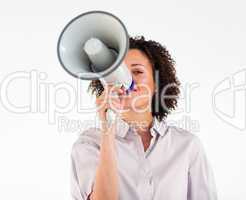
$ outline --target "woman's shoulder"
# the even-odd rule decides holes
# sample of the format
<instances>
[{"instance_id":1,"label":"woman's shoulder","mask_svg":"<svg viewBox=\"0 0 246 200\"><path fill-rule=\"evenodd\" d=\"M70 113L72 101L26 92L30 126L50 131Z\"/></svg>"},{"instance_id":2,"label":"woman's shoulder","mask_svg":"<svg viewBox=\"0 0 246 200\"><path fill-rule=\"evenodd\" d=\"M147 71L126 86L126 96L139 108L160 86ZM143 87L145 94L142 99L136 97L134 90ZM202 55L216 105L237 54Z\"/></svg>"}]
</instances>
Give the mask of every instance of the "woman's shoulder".
<instances>
[{"instance_id":1,"label":"woman's shoulder","mask_svg":"<svg viewBox=\"0 0 246 200\"><path fill-rule=\"evenodd\" d=\"M192 148L194 148L199 149L202 145L201 141L198 135L189 130L176 126L172 125L169 125L168 128L169 135L172 139L174 141L180 143L184 143L188 145L192 146Z\"/></svg>"},{"instance_id":2,"label":"woman's shoulder","mask_svg":"<svg viewBox=\"0 0 246 200\"><path fill-rule=\"evenodd\" d=\"M168 132L169 136L168 137L169 144L172 148L175 152L175 150L180 153L180 149L182 149L182 152L189 157L189 159L190 163L194 161L197 158L205 155L205 150L200 138L197 134L195 134L188 130L175 126L169 126Z\"/></svg>"},{"instance_id":3,"label":"woman's shoulder","mask_svg":"<svg viewBox=\"0 0 246 200\"><path fill-rule=\"evenodd\" d=\"M176 137L180 137L188 139L193 139L197 137L192 131L188 130L178 126L172 125L168 125L168 129L172 135Z\"/></svg>"}]
</instances>

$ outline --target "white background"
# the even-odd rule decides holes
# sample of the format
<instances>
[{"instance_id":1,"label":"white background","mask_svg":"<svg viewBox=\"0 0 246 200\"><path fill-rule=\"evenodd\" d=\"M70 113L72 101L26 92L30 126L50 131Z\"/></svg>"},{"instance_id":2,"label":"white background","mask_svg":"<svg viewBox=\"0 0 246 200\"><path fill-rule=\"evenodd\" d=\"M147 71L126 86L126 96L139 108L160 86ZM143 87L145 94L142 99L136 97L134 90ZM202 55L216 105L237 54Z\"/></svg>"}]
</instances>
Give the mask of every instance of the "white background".
<instances>
[{"instance_id":1,"label":"white background","mask_svg":"<svg viewBox=\"0 0 246 200\"><path fill-rule=\"evenodd\" d=\"M246 155L246 132L245 125L246 121L245 90L246 82L245 71L239 71L246 69L246 38L246 22L245 1L241 0L227 1L194 1L97 1L93 0L87 1L57 1L31 1L27 0L17 1L10 0L2 1L0 7L0 83L1 85L9 74L19 71L29 73L33 70L46 73L46 79L40 81L46 84L59 84L63 82L75 86L77 81L65 72L58 62L56 51L57 38L65 24L74 17L86 11L95 10L103 10L111 12L117 16L125 23L130 35L144 35L148 39L153 39L165 45L170 51L177 63L177 72L183 86L197 85L188 98L180 100L180 113L171 115L168 119L172 121L176 120L178 125L182 125L183 118L196 122L199 126L195 129L184 127L195 133L201 138L214 171L220 200L246 200ZM78 133L73 131L67 132L58 130L58 117L62 116L74 120L80 120L93 119L95 113L87 114L79 113L74 109L66 113L56 114L54 123L49 122L48 111L43 113L36 111L24 113L15 113L9 110L1 98L0 111L1 130L0 135L0 199L5 200L23 199L27 200L36 199L70 199L69 188L70 151L72 144L77 137ZM27 80L22 79L11 82L8 89L9 100L15 105L23 106L29 104L29 84ZM213 90L223 79L229 88L219 94L215 104L223 112L219 118L216 109L212 104ZM82 82L83 91L79 91L79 95L83 95L82 101L84 107L93 105L93 101L86 92L87 82ZM57 95L57 104L65 105L69 98L64 90L56 93L50 91L49 96ZM241 84L240 91L233 88L230 80ZM44 103L45 96L40 95L38 102ZM226 116L234 112L234 116ZM184 96L188 97L185 89Z\"/></svg>"}]
</instances>

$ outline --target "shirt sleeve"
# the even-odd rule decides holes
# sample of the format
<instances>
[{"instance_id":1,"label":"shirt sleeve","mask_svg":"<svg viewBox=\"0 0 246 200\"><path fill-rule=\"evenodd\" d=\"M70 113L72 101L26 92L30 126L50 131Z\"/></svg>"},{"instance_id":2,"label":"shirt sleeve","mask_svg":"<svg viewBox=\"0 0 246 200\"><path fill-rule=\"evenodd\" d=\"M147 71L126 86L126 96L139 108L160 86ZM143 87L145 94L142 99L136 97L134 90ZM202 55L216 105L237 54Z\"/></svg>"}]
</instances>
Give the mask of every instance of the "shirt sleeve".
<instances>
[{"instance_id":1,"label":"shirt sleeve","mask_svg":"<svg viewBox=\"0 0 246 200\"><path fill-rule=\"evenodd\" d=\"M217 200L217 195L215 182L213 173L210 165L206 155L202 144L199 138L195 137L194 141L193 150L194 155L189 167L188 184L188 200Z\"/></svg>"},{"instance_id":2,"label":"shirt sleeve","mask_svg":"<svg viewBox=\"0 0 246 200\"><path fill-rule=\"evenodd\" d=\"M74 144L72 148L71 155L71 191L72 199L75 200L88 200L90 195L92 191L95 178L98 161L100 146L95 135L95 131L92 131L91 129L82 133L79 138Z\"/></svg>"}]
</instances>

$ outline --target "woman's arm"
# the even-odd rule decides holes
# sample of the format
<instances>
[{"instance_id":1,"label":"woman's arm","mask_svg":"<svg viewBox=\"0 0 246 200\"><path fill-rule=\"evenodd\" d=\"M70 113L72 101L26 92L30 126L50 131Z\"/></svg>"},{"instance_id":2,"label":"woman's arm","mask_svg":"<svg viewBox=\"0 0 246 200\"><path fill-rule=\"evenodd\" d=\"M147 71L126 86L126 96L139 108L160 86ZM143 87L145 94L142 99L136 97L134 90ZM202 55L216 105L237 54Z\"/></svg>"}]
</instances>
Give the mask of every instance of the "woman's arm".
<instances>
[{"instance_id":1,"label":"woman's arm","mask_svg":"<svg viewBox=\"0 0 246 200\"><path fill-rule=\"evenodd\" d=\"M117 200L118 198L118 176L116 160L115 147L115 140L114 142L115 133L114 135L115 126L114 126L106 132L102 132L101 143L100 154L99 163L97 168L95 182L94 181L93 191L91 195L91 199L94 200Z\"/></svg>"},{"instance_id":2,"label":"woman's arm","mask_svg":"<svg viewBox=\"0 0 246 200\"><path fill-rule=\"evenodd\" d=\"M93 186L93 190L90 196L90 199L95 200L117 200L119 191L118 180L118 173L116 160L115 143L115 132L117 124L117 120L113 123L111 127L108 127L107 120L106 112L108 108L117 107L120 103L119 99L113 98L108 95L104 91L102 95L96 99L96 104L100 108L98 112L101 123L101 139L100 150L99 163L96 172L96 176L95 181ZM124 92L120 89L108 87L109 95L113 91L118 93L119 95Z\"/></svg>"},{"instance_id":3,"label":"woman's arm","mask_svg":"<svg viewBox=\"0 0 246 200\"><path fill-rule=\"evenodd\" d=\"M204 150L203 146L199 138L195 136L194 143L194 149L193 147L192 151L194 154L192 161L190 164L189 170L188 183L189 181L188 187L188 191L187 200L217 200L217 194L215 182L213 172Z\"/></svg>"}]
</instances>

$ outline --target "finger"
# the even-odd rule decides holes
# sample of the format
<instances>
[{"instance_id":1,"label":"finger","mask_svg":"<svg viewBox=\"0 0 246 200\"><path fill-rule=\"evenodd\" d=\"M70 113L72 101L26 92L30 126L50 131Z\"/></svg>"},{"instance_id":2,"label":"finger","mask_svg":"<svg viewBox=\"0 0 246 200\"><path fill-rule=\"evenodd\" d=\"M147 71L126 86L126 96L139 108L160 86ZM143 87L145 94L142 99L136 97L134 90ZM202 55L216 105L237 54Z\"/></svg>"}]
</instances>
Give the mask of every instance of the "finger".
<instances>
[{"instance_id":1,"label":"finger","mask_svg":"<svg viewBox=\"0 0 246 200\"><path fill-rule=\"evenodd\" d=\"M118 99L110 99L110 101L108 103L109 108L118 109L120 106L120 100Z\"/></svg>"},{"instance_id":2,"label":"finger","mask_svg":"<svg viewBox=\"0 0 246 200\"><path fill-rule=\"evenodd\" d=\"M115 93L118 94L123 94L124 91L123 90L120 86L114 85L109 85L108 88L109 93L114 95Z\"/></svg>"},{"instance_id":3,"label":"finger","mask_svg":"<svg viewBox=\"0 0 246 200\"><path fill-rule=\"evenodd\" d=\"M128 111L124 109L124 105L120 102L121 103L115 102L113 102L110 106L111 109L117 113L122 113L126 111Z\"/></svg>"},{"instance_id":4,"label":"finger","mask_svg":"<svg viewBox=\"0 0 246 200\"><path fill-rule=\"evenodd\" d=\"M116 94L120 95L124 94L124 89L122 88L116 87L112 87L111 90L113 93L118 93Z\"/></svg>"}]
</instances>

